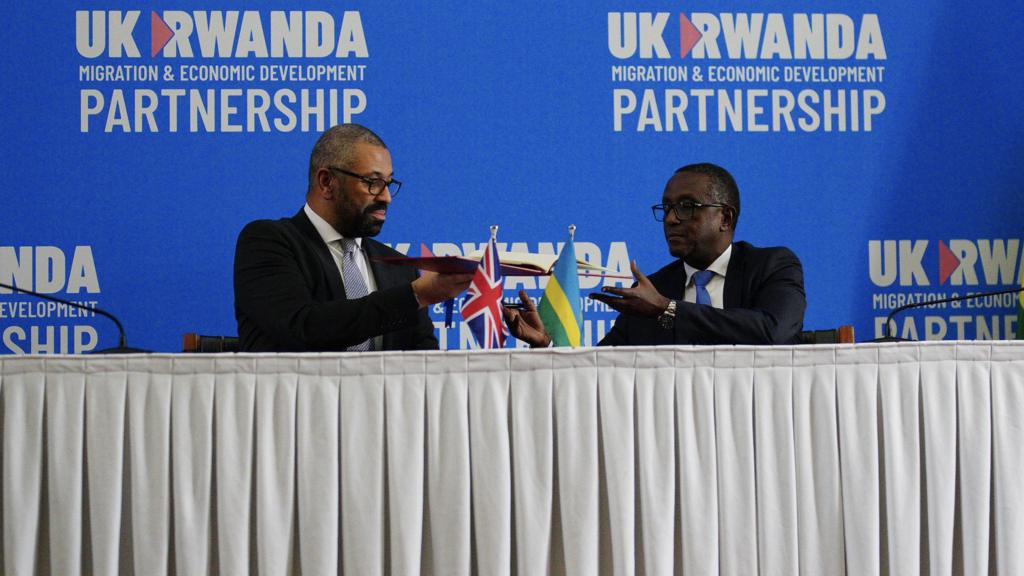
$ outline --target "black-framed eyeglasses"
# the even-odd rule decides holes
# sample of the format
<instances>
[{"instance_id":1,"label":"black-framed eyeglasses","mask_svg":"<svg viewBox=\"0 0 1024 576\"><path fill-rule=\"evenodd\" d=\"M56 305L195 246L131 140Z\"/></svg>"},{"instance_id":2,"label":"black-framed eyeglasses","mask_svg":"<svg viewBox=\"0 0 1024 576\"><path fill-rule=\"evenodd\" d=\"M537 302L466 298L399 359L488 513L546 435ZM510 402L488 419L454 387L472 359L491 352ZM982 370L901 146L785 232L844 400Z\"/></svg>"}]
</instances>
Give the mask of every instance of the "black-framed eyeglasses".
<instances>
[{"instance_id":1,"label":"black-framed eyeglasses","mask_svg":"<svg viewBox=\"0 0 1024 576\"><path fill-rule=\"evenodd\" d=\"M396 196L401 188L402 183L396 179L386 180L380 178L368 177L334 166L328 166L329 169L354 178L359 180L367 184L369 194L375 196L379 195L387 188L392 198Z\"/></svg>"},{"instance_id":2,"label":"black-framed eyeglasses","mask_svg":"<svg viewBox=\"0 0 1024 576\"><path fill-rule=\"evenodd\" d=\"M722 208L730 207L730 205L722 203L704 203L687 200L674 204L659 204L651 207L656 221L660 222L664 221L669 210L673 210L677 218L682 221L693 219L694 211L699 208L719 207Z\"/></svg>"}]
</instances>

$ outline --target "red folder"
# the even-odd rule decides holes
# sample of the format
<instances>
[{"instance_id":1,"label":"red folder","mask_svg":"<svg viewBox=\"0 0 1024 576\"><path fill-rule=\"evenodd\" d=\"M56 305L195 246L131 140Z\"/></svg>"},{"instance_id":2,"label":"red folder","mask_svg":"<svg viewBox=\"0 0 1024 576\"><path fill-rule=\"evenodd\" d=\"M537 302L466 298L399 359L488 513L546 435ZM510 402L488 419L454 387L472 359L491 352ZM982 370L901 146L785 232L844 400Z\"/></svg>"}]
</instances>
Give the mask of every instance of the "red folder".
<instances>
[{"instance_id":1,"label":"red folder","mask_svg":"<svg viewBox=\"0 0 1024 576\"><path fill-rule=\"evenodd\" d=\"M376 261L405 266L413 266L419 269L448 274L461 273L474 273L480 261L458 256L422 256L418 257L402 256L378 256L370 258ZM536 267L528 265L514 265L501 263L501 276L536 276L549 275L551 270L542 270Z\"/></svg>"}]
</instances>

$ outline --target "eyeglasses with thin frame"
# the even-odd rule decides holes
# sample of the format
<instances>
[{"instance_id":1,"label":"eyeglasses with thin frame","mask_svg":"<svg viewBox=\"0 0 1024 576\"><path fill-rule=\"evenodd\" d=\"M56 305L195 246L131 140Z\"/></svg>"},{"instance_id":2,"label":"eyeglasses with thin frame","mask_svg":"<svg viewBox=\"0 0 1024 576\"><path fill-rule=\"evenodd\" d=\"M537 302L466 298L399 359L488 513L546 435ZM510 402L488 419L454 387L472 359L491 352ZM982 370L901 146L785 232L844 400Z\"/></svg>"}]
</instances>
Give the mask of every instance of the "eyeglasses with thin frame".
<instances>
[{"instance_id":1,"label":"eyeglasses with thin frame","mask_svg":"<svg viewBox=\"0 0 1024 576\"><path fill-rule=\"evenodd\" d=\"M701 208L718 207L722 208L731 207L730 205L722 203L703 203L690 200L686 200L675 204L658 204L651 207L656 221L663 222L667 216L668 210L673 210L676 216L680 221L684 221L692 219L696 209Z\"/></svg>"},{"instance_id":2,"label":"eyeglasses with thin frame","mask_svg":"<svg viewBox=\"0 0 1024 576\"><path fill-rule=\"evenodd\" d=\"M359 180L367 184L369 194L375 196L380 195L386 188L393 199L398 193L401 188L402 183L396 179L386 180L380 178L368 177L334 166L328 166L329 169L354 178Z\"/></svg>"}]
</instances>

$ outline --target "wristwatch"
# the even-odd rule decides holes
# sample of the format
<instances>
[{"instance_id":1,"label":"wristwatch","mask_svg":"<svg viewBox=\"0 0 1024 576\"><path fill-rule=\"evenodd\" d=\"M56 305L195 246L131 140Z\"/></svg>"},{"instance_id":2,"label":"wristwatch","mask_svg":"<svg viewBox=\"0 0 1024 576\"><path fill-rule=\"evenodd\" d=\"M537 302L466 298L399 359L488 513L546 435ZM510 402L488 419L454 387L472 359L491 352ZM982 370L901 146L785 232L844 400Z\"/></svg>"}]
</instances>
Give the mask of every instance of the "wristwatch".
<instances>
[{"instance_id":1,"label":"wristwatch","mask_svg":"<svg viewBox=\"0 0 1024 576\"><path fill-rule=\"evenodd\" d=\"M674 326L677 305L675 300L670 300L667 307L657 320L661 327L667 330L671 330Z\"/></svg>"}]
</instances>

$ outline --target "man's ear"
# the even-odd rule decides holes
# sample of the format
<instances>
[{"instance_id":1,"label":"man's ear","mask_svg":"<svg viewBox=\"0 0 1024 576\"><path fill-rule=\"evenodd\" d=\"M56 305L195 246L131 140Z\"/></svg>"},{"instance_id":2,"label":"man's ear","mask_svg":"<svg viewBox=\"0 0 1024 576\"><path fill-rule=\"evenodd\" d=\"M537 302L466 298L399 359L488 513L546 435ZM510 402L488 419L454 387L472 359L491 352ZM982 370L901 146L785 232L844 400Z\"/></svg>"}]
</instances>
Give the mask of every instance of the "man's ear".
<instances>
[{"instance_id":1,"label":"man's ear","mask_svg":"<svg viewBox=\"0 0 1024 576\"><path fill-rule=\"evenodd\" d=\"M316 194L322 198L329 199L333 198L334 193L331 184L334 175L326 168L320 168L316 174L316 181L317 185Z\"/></svg>"},{"instance_id":2,"label":"man's ear","mask_svg":"<svg viewBox=\"0 0 1024 576\"><path fill-rule=\"evenodd\" d=\"M735 216L735 210L731 207L727 206L722 208L722 221L720 227L721 231L731 230L734 228Z\"/></svg>"}]
</instances>

